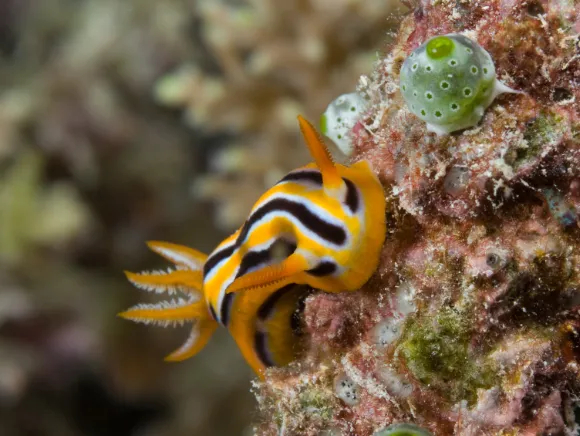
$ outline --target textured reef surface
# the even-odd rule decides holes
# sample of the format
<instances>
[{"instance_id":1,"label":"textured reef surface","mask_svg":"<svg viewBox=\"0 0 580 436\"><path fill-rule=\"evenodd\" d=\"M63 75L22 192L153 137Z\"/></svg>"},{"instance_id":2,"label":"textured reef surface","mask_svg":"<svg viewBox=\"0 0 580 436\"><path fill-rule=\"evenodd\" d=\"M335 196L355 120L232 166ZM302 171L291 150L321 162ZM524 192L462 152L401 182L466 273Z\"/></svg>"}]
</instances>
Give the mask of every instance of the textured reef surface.
<instances>
[{"instance_id":1,"label":"textured reef surface","mask_svg":"<svg viewBox=\"0 0 580 436\"><path fill-rule=\"evenodd\" d=\"M359 292L337 294L313 293L305 301L304 324L308 339L306 357L288 367L270 370L265 381L253 387L262 413L255 430L260 434L344 434L355 435L390 434L389 425L406 423L436 435L575 435L574 410L580 390L580 233L578 217L580 210L580 115L577 101L580 97L580 15L578 4L570 0L424 1L413 5L414 11L403 21L396 40L379 62L371 77L362 76L359 89L369 99L369 106L351 132L353 143L352 161L368 159L384 185L387 198L387 237L378 271ZM439 136L429 131L425 122L410 112L399 89L401 65L413 50L434 36L458 32L479 43L492 57L499 81L522 93L498 95L475 127Z\"/></svg>"}]
</instances>

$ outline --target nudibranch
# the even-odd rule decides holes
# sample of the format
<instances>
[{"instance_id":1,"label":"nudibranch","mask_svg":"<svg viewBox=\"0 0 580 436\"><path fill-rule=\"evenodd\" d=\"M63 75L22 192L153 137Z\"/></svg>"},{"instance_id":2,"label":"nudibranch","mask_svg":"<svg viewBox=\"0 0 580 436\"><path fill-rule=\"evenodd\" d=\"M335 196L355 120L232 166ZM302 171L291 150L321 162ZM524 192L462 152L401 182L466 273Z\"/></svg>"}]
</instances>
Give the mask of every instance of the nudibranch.
<instances>
[{"instance_id":1,"label":"nudibranch","mask_svg":"<svg viewBox=\"0 0 580 436\"><path fill-rule=\"evenodd\" d=\"M165 359L176 362L191 357L203 348L219 324L227 327L248 363L261 378L266 367L284 365L293 360L300 349L299 313L304 294L311 288L329 292L354 291L361 287L377 268L381 248L385 238L385 196L382 186L366 161L359 161L348 167L334 163L320 136L309 122L299 116L299 124L314 162L290 172L260 198L239 230L227 238L208 256L189 247L163 242L149 242L149 248L174 264L176 268L167 272L125 273L135 286L152 292L174 294L177 290L186 297L156 304L140 304L120 314L125 319L164 326L187 323L194 324L189 337L181 347Z\"/></svg>"},{"instance_id":2,"label":"nudibranch","mask_svg":"<svg viewBox=\"0 0 580 436\"><path fill-rule=\"evenodd\" d=\"M432 38L417 48L405 59L400 72L400 89L410 111L415 115L427 123L427 129L441 135L477 125L483 116L485 110L499 94L508 92L518 93L497 80L494 63L489 53L477 43L460 34L449 34Z\"/></svg>"}]
</instances>

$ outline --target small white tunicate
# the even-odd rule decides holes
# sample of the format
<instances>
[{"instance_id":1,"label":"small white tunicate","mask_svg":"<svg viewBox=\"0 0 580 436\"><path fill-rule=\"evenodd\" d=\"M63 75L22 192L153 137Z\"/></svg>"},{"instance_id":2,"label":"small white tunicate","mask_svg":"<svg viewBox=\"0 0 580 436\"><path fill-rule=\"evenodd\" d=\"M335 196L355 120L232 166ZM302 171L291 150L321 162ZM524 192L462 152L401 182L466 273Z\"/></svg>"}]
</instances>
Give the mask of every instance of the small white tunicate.
<instances>
[{"instance_id":1,"label":"small white tunicate","mask_svg":"<svg viewBox=\"0 0 580 436\"><path fill-rule=\"evenodd\" d=\"M354 93L344 94L335 99L327 108L321 117L320 128L322 133L332 139L340 150L347 156L351 155L353 147L350 132L366 108L367 101L358 93Z\"/></svg>"},{"instance_id":2,"label":"small white tunicate","mask_svg":"<svg viewBox=\"0 0 580 436\"><path fill-rule=\"evenodd\" d=\"M412 394L413 390L413 386L403 379L401 375L395 372L386 366L384 366L377 371L377 375L380 380L384 383L385 387L391 395L396 396L400 398L406 398Z\"/></svg>"},{"instance_id":3,"label":"small white tunicate","mask_svg":"<svg viewBox=\"0 0 580 436\"><path fill-rule=\"evenodd\" d=\"M338 375L335 379L334 386L335 393L339 399L341 399L346 405L353 406L359 403L359 387L345 374L343 373Z\"/></svg>"},{"instance_id":4,"label":"small white tunicate","mask_svg":"<svg viewBox=\"0 0 580 436\"><path fill-rule=\"evenodd\" d=\"M375 342L378 346L385 347L396 341L400 337L403 325L402 321L391 318L387 318L375 326L374 330Z\"/></svg>"}]
</instances>

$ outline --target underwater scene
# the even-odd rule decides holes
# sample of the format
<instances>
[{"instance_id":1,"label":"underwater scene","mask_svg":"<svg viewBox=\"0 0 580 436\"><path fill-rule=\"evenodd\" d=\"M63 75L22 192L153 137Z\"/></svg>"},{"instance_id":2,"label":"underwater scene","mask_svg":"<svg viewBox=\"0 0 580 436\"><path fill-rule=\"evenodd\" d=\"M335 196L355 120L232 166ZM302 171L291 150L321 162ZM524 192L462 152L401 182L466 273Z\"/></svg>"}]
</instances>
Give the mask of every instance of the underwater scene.
<instances>
[{"instance_id":1,"label":"underwater scene","mask_svg":"<svg viewBox=\"0 0 580 436\"><path fill-rule=\"evenodd\" d=\"M578 0L4 0L0 2L0 436L484 436L572 436L580 433L580 7Z\"/></svg>"}]
</instances>

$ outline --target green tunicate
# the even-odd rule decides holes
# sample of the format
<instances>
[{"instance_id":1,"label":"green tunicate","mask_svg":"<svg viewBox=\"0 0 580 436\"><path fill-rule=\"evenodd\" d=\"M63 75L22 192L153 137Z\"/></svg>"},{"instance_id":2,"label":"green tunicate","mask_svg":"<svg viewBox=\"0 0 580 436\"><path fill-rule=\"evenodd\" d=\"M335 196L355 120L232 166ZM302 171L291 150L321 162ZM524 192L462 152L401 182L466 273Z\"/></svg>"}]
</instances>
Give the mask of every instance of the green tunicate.
<instances>
[{"instance_id":1,"label":"green tunicate","mask_svg":"<svg viewBox=\"0 0 580 436\"><path fill-rule=\"evenodd\" d=\"M374 436L433 436L430 432L413 424L395 424L386 428L375 433Z\"/></svg>"},{"instance_id":2,"label":"green tunicate","mask_svg":"<svg viewBox=\"0 0 580 436\"><path fill-rule=\"evenodd\" d=\"M427 123L428 129L439 134L444 134L474 126L480 121L485 110L499 93L513 91L497 80L494 64L489 54L477 43L462 35L456 34L434 37L413 51L403 63L400 74L400 89L410 111Z\"/></svg>"},{"instance_id":3,"label":"green tunicate","mask_svg":"<svg viewBox=\"0 0 580 436\"><path fill-rule=\"evenodd\" d=\"M566 121L561 115L552 112L542 111L533 121L528 124L524 133L524 138L527 143L526 148L521 148L517 150L517 154L514 166L517 168L528 163L539 155L545 147L558 143L561 139L566 129L567 125Z\"/></svg>"}]
</instances>

